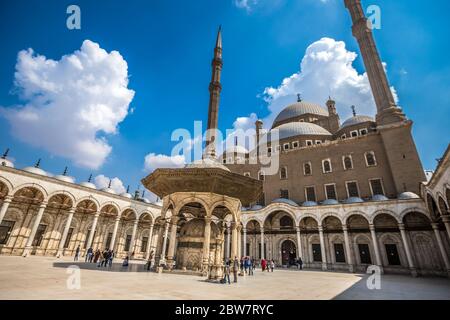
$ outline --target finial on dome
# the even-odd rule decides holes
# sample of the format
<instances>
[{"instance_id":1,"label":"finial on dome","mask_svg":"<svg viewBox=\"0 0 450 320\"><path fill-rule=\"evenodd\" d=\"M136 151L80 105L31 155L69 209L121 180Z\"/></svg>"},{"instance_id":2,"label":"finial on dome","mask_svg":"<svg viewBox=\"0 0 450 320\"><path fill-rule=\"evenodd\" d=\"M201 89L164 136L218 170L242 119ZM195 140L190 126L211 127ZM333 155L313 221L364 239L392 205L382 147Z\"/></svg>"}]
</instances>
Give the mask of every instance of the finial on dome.
<instances>
[{"instance_id":1,"label":"finial on dome","mask_svg":"<svg viewBox=\"0 0 450 320\"><path fill-rule=\"evenodd\" d=\"M135 192L134 199L138 199L139 197L139 190L136 190Z\"/></svg>"},{"instance_id":2,"label":"finial on dome","mask_svg":"<svg viewBox=\"0 0 450 320\"><path fill-rule=\"evenodd\" d=\"M356 108L353 104L351 107L353 115L354 118L356 115Z\"/></svg>"},{"instance_id":3,"label":"finial on dome","mask_svg":"<svg viewBox=\"0 0 450 320\"><path fill-rule=\"evenodd\" d=\"M40 167L41 159L39 158L35 165L35 168L39 168Z\"/></svg>"},{"instance_id":4,"label":"finial on dome","mask_svg":"<svg viewBox=\"0 0 450 320\"><path fill-rule=\"evenodd\" d=\"M68 172L68 168L66 165L62 175L65 176L66 176Z\"/></svg>"},{"instance_id":5,"label":"finial on dome","mask_svg":"<svg viewBox=\"0 0 450 320\"><path fill-rule=\"evenodd\" d=\"M92 179L92 175L91 173L88 179L89 184L90 183Z\"/></svg>"},{"instance_id":6,"label":"finial on dome","mask_svg":"<svg viewBox=\"0 0 450 320\"><path fill-rule=\"evenodd\" d=\"M112 179L109 179L108 189L109 188L111 188Z\"/></svg>"},{"instance_id":7,"label":"finial on dome","mask_svg":"<svg viewBox=\"0 0 450 320\"><path fill-rule=\"evenodd\" d=\"M301 102L302 100L302 98L301 93L297 93L297 102Z\"/></svg>"},{"instance_id":8,"label":"finial on dome","mask_svg":"<svg viewBox=\"0 0 450 320\"><path fill-rule=\"evenodd\" d=\"M145 192L145 190L143 190L142 193L141 198L144 198Z\"/></svg>"},{"instance_id":9,"label":"finial on dome","mask_svg":"<svg viewBox=\"0 0 450 320\"><path fill-rule=\"evenodd\" d=\"M7 159L5 158L7 157L10 150L8 147L1 158L3 159Z\"/></svg>"}]
</instances>

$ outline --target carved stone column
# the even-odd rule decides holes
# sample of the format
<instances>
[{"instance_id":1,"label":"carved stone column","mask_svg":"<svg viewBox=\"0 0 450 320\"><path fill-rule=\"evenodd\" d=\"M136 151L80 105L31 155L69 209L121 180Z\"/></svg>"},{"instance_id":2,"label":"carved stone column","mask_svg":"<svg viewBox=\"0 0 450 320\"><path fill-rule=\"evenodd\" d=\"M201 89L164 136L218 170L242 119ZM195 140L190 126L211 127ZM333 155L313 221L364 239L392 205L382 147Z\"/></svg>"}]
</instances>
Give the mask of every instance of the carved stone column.
<instances>
[{"instance_id":1,"label":"carved stone column","mask_svg":"<svg viewBox=\"0 0 450 320\"><path fill-rule=\"evenodd\" d=\"M237 250L238 242L237 231L237 227L236 223L233 222L231 226L232 232L231 250L231 254L230 259L233 260L234 260L235 256L236 258L238 253Z\"/></svg>"},{"instance_id":2,"label":"carved stone column","mask_svg":"<svg viewBox=\"0 0 450 320\"><path fill-rule=\"evenodd\" d=\"M244 228L242 229L243 235L242 234L243 241L243 256L247 256L246 243L246 228Z\"/></svg>"},{"instance_id":3,"label":"carved stone column","mask_svg":"<svg viewBox=\"0 0 450 320\"><path fill-rule=\"evenodd\" d=\"M203 263L202 271L203 273L207 272L210 261L210 248L211 228L211 217L205 217L204 236L203 248L202 257L202 265Z\"/></svg>"},{"instance_id":4,"label":"carved stone column","mask_svg":"<svg viewBox=\"0 0 450 320\"><path fill-rule=\"evenodd\" d=\"M149 238L146 253L146 259L147 261L150 257L152 243L152 239L153 233L154 224L152 223L151 225L150 223ZM153 255L153 260L155 256L156 255Z\"/></svg>"},{"instance_id":5,"label":"carved stone column","mask_svg":"<svg viewBox=\"0 0 450 320\"><path fill-rule=\"evenodd\" d=\"M403 244L406 254L409 268L413 277L417 277L417 271L415 266L414 263L409 244L405 228L405 226L403 223L399 223L398 226L400 231Z\"/></svg>"},{"instance_id":6,"label":"carved stone column","mask_svg":"<svg viewBox=\"0 0 450 320\"><path fill-rule=\"evenodd\" d=\"M167 241L168 235L169 221L167 221L165 222L163 240L161 254L159 264L162 265L166 263L166 251Z\"/></svg>"},{"instance_id":7,"label":"carved stone column","mask_svg":"<svg viewBox=\"0 0 450 320\"><path fill-rule=\"evenodd\" d=\"M64 247L68 234L71 224L75 211L75 207L73 207L69 210L67 219L63 232L59 245L57 255L55 255L59 258L62 254L63 256Z\"/></svg>"},{"instance_id":8,"label":"carved stone column","mask_svg":"<svg viewBox=\"0 0 450 320\"><path fill-rule=\"evenodd\" d=\"M372 224L370 224L369 227L372 239L373 247L375 252L376 264L380 269L383 274L383 268L381 256L379 248L378 240L376 235L375 226Z\"/></svg>"},{"instance_id":9,"label":"carved stone column","mask_svg":"<svg viewBox=\"0 0 450 320\"><path fill-rule=\"evenodd\" d=\"M116 238L117 238L117 234L119 226L120 221L120 217L117 217L115 220L115 222L112 236L110 245L110 249L113 250L114 250Z\"/></svg>"},{"instance_id":10,"label":"carved stone column","mask_svg":"<svg viewBox=\"0 0 450 320\"><path fill-rule=\"evenodd\" d=\"M446 228L447 234L450 241L450 216L448 215L444 215L443 217L442 215L442 220ZM1 219L0 222L1 224Z\"/></svg>"},{"instance_id":11,"label":"carved stone column","mask_svg":"<svg viewBox=\"0 0 450 320\"><path fill-rule=\"evenodd\" d=\"M299 227L296 227L297 243L298 250L297 251L297 258L301 258L302 260L304 259L303 254L303 250L301 240L301 231Z\"/></svg>"},{"instance_id":12,"label":"carved stone column","mask_svg":"<svg viewBox=\"0 0 450 320\"><path fill-rule=\"evenodd\" d=\"M432 223L432 227L434 231L435 235L438 245L439 249L445 265L447 272L449 278L450 276L450 264L448 256L444 246L443 243L440 232L439 227L440 226L436 223Z\"/></svg>"},{"instance_id":13,"label":"carved stone column","mask_svg":"<svg viewBox=\"0 0 450 320\"><path fill-rule=\"evenodd\" d=\"M173 268L173 264L175 255L176 243L177 229L179 218L178 216L172 216L171 220L171 224L170 237L168 253L167 258L168 265Z\"/></svg>"},{"instance_id":14,"label":"carved stone column","mask_svg":"<svg viewBox=\"0 0 450 320\"><path fill-rule=\"evenodd\" d=\"M136 235L139 221L140 220L136 219L133 224L133 228L131 237L130 242L130 247L128 251L129 251L132 255L135 249L135 245ZM130 257L131 259L131 256Z\"/></svg>"},{"instance_id":15,"label":"carved stone column","mask_svg":"<svg viewBox=\"0 0 450 320\"><path fill-rule=\"evenodd\" d=\"M264 249L264 229L262 226L260 230L261 234L261 260L265 258Z\"/></svg>"},{"instance_id":16,"label":"carved stone column","mask_svg":"<svg viewBox=\"0 0 450 320\"><path fill-rule=\"evenodd\" d=\"M226 259L230 259L230 251L231 235L231 230L229 224L227 224L226 228L227 232L226 249Z\"/></svg>"},{"instance_id":17,"label":"carved stone column","mask_svg":"<svg viewBox=\"0 0 450 320\"><path fill-rule=\"evenodd\" d=\"M0 209L0 224L1 224L3 220L5 215L6 215L7 210L13 199L13 197L11 196L6 196L6 197L3 201L2 205Z\"/></svg>"},{"instance_id":18,"label":"carved stone column","mask_svg":"<svg viewBox=\"0 0 450 320\"><path fill-rule=\"evenodd\" d=\"M327 263L326 252L323 230L323 228L320 224L319 227L319 236L321 249L322 265L322 270L327 270Z\"/></svg>"},{"instance_id":19,"label":"carved stone column","mask_svg":"<svg viewBox=\"0 0 450 320\"><path fill-rule=\"evenodd\" d=\"M38 228L45 210L48 203L44 202L40 204L37 215L32 228L30 235L27 240L25 248L23 253L23 257L27 257L31 251L33 242Z\"/></svg>"},{"instance_id":20,"label":"carved stone column","mask_svg":"<svg viewBox=\"0 0 450 320\"><path fill-rule=\"evenodd\" d=\"M349 271L351 272L355 272L354 267L353 255L351 250L349 237L347 225L344 225L342 226L344 235L345 249L347 261L349 267Z\"/></svg>"}]
</instances>

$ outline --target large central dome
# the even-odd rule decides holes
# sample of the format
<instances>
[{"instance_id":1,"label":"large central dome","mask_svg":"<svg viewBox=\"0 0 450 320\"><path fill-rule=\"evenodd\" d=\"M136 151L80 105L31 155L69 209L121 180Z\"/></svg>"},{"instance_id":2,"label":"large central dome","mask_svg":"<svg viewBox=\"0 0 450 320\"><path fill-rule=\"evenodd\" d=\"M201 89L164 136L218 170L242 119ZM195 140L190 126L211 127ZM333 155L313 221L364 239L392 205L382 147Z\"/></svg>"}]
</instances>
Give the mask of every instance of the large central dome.
<instances>
[{"instance_id":1,"label":"large central dome","mask_svg":"<svg viewBox=\"0 0 450 320\"><path fill-rule=\"evenodd\" d=\"M324 108L317 104L312 103L304 101L299 101L287 107L281 111L275 120L273 124L273 128L277 126L281 123L285 123L287 120L299 117L306 114L310 114L328 117L329 115L328 111Z\"/></svg>"},{"instance_id":2,"label":"large central dome","mask_svg":"<svg viewBox=\"0 0 450 320\"><path fill-rule=\"evenodd\" d=\"M279 138L280 140L297 136L332 136L332 134L324 128L312 123L302 122L289 122L291 123L286 123L279 126L271 130L272 133L274 129L278 130ZM272 141L276 137L272 137L273 134L269 134L268 140Z\"/></svg>"}]
</instances>

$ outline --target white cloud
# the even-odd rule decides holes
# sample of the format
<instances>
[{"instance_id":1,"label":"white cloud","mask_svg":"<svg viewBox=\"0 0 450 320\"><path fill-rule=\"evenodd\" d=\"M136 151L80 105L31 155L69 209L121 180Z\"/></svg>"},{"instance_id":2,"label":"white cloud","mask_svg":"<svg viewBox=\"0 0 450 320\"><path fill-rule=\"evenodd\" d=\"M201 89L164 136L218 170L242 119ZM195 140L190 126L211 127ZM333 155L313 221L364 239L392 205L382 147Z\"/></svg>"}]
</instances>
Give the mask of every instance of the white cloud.
<instances>
[{"instance_id":1,"label":"white cloud","mask_svg":"<svg viewBox=\"0 0 450 320\"><path fill-rule=\"evenodd\" d=\"M123 183L120 179L116 177L112 178L107 177L103 175L99 175L94 178L94 183L97 187L99 189L107 188L111 180L111 189L113 189L117 194L121 194L126 192L126 188L124 187Z\"/></svg>"},{"instance_id":2,"label":"white cloud","mask_svg":"<svg viewBox=\"0 0 450 320\"><path fill-rule=\"evenodd\" d=\"M351 116L350 105L355 105L358 114L375 115L376 108L369 82L366 73L360 74L352 65L357 57L356 53L347 50L344 42L328 38L323 38L309 45L301 62L299 71L283 79L279 87L269 87L264 90L264 98L268 104L269 114L263 121L266 128L271 126L276 116L287 106L295 102L297 93L301 93L304 100L320 104L325 107L325 103L329 95L336 101L338 111L342 121ZM398 101L395 89L392 88L395 100ZM250 122L241 118L237 118L243 123Z\"/></svg>"},{"instance_id":3,"label":"white cloud","mask_svg":"<svg viewBox=\"0 0 450 320\"><path fill-rule=\"evenodd\" d=\"M152 173L156 168L179 168L185 166L185 157L182 155L169 156L162 154L157 155L154 153L150 153L145 156L144 163L144 167L145 171Z\"/></svg>"},{"instance_id":4,"label":"white cloud","mask_svg":"<svg viewBox=\"0 0 450 320\"><path fill-rule=\"evenodd\" d=\"M258 4L259 1L257 0L234 0L234 2L235 6L241 9L245 9L247 11L251 11L254 6Z\"/></svg>"},{"instance_id":5,"label":"white cloud","mask_svg":"<svg viewBox=\"0 0 450 320\"><path fill-rule=\"evenodd\" d=\"M85 39L80 49L56 61L34 53L32 49L19 51L16 67L15 84L17 91L26 104L5 108L0 107L0 114L10 121L12 135L24 142L44 149L55 155L71 159L76 165L96 169L102 165L112 149L104 134L117 134L117 125L127 117L129 105L134 97L134 91L127 88L128 84L128 65L118 51L107 52L96 43Z\"/></svg>"}]
</instances>

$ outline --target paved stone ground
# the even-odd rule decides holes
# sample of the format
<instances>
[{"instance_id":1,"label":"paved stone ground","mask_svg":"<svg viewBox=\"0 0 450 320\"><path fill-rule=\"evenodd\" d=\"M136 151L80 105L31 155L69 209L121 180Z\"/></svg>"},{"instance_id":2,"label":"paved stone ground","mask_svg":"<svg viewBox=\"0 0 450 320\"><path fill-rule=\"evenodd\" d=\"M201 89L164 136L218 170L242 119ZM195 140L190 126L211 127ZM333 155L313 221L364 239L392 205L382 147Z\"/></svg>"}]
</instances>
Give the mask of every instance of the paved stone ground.
<instances>
[{"instance_id":1,"label":"paved stone ground","mask_svg":"<svg viewBox=\"0 0 450 320\"><path fill-rule=\"evenodd\" d=\"M74 264L69 258L59 259L48 257L26 257L0 256L0 299L239 299L254 299L258 300L273 299L283 300L320 299L440 299L450 300L450 280L443 278L413 278L408 276L382 275L381 290L368 290L366 286L366 275L315 271L277 270L273 273L263 273L258 270L253 277L240 277L237 284L226 285L206 282L201 277L188 275L158 274L146 271L141 263L133 261L128 269L122 268L118 260L111 269L99 269L93 264L77 263L81 269L81 289L67 290L67 280L69 276L67 267Z\"/></svg>"}]
</instances>

